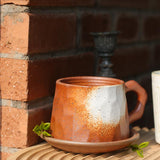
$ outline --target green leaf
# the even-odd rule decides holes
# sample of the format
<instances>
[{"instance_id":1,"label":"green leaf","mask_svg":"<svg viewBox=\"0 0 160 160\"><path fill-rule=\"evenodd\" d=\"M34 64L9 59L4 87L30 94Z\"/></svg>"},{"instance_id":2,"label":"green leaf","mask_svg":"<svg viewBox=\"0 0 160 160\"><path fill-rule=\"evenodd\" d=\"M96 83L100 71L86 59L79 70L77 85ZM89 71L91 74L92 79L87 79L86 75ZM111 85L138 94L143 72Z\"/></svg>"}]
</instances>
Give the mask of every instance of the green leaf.
<instances>
[{"instance_id":1,"label":"green leaf","mask_svg":"<svg viewBox=\"0 0 160 160\"><path fill-rule=\"evenodd\" d=\"M144 157L143 154L143 150L139 149L137 150L136 151L139 157L143 158Z\"/></svg>"},{"instance_id":2,"label":"green leaf","mask_svg":"<svg viewBox=\"0 0 160 160\"><path fill-rule=\"evenodd\" d=\"M42 131L39 131L36 133L39 137L41 135Z\"/></svg>"},{"instance_id":3,"label":"green leaf","mask_svg":"<svg viewBox=\"0 0 160 160\"><path fill-rule=\"evenodd\" d=\"M130 146L133 152L134 150L134 152L138 149L138 145L136 144L134 144Z\"/></svg>"},{"instance_id":4,"label":"green leaf","mask_svg":"<svg viewBox=\"0 0 160 160\"><path fill-rule=\"evenodd\" d=\"M37 125L36 125L33 130L35 132L39 130L39 126Z\"/></svg>"},{"instance_id":5,"label":"green leaf","mask_svg":"<svg viewBox=\"0 0 160 160\"><path fill-rule=\"evenodd\" d=\"M49 130L50 128L50 123L44 123L43 129L45 130Z\"/></svg>"},{"instance_id":6,"label":"green leaf","mask_svg":"<svg viewBox=\"0 0 160 160\"><path fill-rule=\"evenodd\" d=\"M33 132L37 134L39 137L41 133L41 130L39 126L40 125L36 125L33 130Z\"/></svg>"},{"instance_id":7,"label":"green leaf","mask_svg":"<svg viewBox=\"0 0 160 160\"><path fill-rule=\"evenodd\" d=\"M40 127L40 128L42 132L44 128L44 124L45 125L43 121L42 121L39 127Z\"/></svg>"},{"instance_id":8,"label":"green leaf","mask_svg":"<svg viewBox=\"0 0 160 160\"><path fill-rule=\"evenodd\" d=\"M42 132L42 133L44 136L51 137L51 134L45 131Z\"/></svg>"},{"instance_id":9,"label":"green leaf","mask_svg":"<svg viewBox=\"0 0 160 160\"><path fill-rule=\"evenodd\" d=\"M41 134L48 137L51 137L51 134L46 131L50 129L50 124L48 121L47 123L41 122L41 124L40 125L36 125L33 130L33 132L37 134L39 137Z\"/></svg>"},{"instance_id":10,"label":"green leaf","mask_svg":"<svg viewBox=\"0 0 160 160\"><path fill-rule=\"evenodd\" d=\"M149 142L144 142L140 144L139 143L138 148L140 148L141 149L147 147L149 144Z\"/></svg>"},{"instance_id":11,"label":"green leaf","mask_svg":"<svg viewBox=\"0 0 160 160\"><path fill-rule=\"evenodd\" d=\"M133 150L131 151L137 152L138 156L142 158L144 157L143 154L143 150L141 150L149 145L149 142L142 142L142 143L138 145L138 144L129 145L131 146L129 147Z\"/></svg>"},{"instance_id":12,"label":"green leaf","mask_svg":"<svg viewBox=\"0 0 160 160\"><path fill-rule=\"evenodd\" d=\"M33 130L36 134L38 131L40 131L40 129L38 125L36 125Z\"/></svg>"}]
</instances>

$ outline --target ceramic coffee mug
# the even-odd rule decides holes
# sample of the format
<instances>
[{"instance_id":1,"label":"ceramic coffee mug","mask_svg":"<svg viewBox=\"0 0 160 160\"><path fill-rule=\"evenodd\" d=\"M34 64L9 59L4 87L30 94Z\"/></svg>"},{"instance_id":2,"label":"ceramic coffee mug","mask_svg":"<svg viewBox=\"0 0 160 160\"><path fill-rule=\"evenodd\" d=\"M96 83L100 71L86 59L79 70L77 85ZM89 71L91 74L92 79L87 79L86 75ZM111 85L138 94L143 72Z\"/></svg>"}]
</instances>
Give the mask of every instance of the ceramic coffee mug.
<instances>
[{"instance_id":1,"label":"ceramic coffee mug","mask_svg":"<svg viewBox=\"0 0 160 160\"><path fill-rule=\"evenodd\" d=\"M56 87L54 100L53 105L51 123L52 136L57 139L73 141L80 142L106 142L125 139L129 137L129 124L141 118L143 114L145 105L147 99L147 95L145 90L136 82L132 80L125 83L121 80L112 78L96 77L88 77L82 76L80 77L71 77L60 79L56 81ZM126 91L135 91L138 97L136 106L132 112L128 116L128 112L126 98Z\"/></svg>"},{"instance_id":2,"label":"ceramic coffee mug","mask_svg":"<svg viewBox=\"0 0 160 160\"><path fill-rule=\"evenodd\" d=\"M156 142L160 144L160 71L156 71L152 72L152 93L153 101L154 117L155 133L155 138Z\"/></svg>"}]
</instances>

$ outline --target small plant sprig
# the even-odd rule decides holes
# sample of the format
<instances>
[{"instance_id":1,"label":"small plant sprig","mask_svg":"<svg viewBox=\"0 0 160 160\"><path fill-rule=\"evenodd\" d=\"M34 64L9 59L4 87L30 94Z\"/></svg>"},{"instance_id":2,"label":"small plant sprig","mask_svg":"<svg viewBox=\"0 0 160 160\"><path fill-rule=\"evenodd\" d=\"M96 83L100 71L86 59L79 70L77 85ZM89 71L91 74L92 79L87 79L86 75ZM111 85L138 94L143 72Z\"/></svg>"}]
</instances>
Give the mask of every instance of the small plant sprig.
<instances>
[{"instance_id":1,"label":"small plant sprig","mask_svg":"<svg viewBox=\"0 0 160 160\"><path fill-rule=\"evenodd\" d=\"M36 125L33 130L33 132L39 136L44 136L51 137L51 134L47 132L50 128L50 124L48 121L47 123L41 122L41 124L40 125Z\"/></svg>"},{"instance_id":2,"label":"small plant sprig","mask_svg":"<svg viewBox=\"0 0 160 160\"><path fill-rule=\"evenodd\" d=\"M136 144L130 145L130 147L132 150L133 151L137 153L139 157L143 158L144 157L143 154L143 150L141 150L149 145L149 142L142 142L142 143L138 145L139 144Z\"/></svg>"}]
</instances>

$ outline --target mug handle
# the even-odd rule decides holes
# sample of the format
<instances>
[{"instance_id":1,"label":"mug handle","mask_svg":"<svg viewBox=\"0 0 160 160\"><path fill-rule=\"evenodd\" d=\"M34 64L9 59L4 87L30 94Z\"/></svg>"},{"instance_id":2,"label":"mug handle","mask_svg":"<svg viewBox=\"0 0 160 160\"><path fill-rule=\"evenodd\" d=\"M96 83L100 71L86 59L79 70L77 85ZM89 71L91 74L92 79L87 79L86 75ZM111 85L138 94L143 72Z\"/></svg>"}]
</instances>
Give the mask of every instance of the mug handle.
<instances>
[{"instance_id":1,"label":"mug handle","mask_svg":"<svg viewBox=\"0 0 160 160\"><path fill-rule=\"evenodd\" d=\"M141 118L144 112L145 105L147 100L147 93L143 87L139 85L136 81L132 80L131 80L125 83L126 90L126 93L130 91L132 91L136 92L137 96L138 96L137 98L137 102L136 106L132 112L130 113L129 114L129 124L130 124L137 120Z\"/></svg>"}]
</instances>

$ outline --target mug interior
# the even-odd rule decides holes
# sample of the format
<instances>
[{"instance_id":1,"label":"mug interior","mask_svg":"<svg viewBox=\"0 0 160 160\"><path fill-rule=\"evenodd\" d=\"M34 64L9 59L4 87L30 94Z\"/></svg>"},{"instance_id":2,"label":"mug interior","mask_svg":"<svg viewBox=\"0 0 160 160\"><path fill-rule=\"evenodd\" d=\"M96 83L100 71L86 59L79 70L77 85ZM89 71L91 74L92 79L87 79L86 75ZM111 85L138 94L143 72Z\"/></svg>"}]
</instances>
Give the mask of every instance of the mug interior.
<instances>
[{"instance_id":1,"label":"mug interior","mask_svg":"<svg viewBox=\"0 0 160 160\"><path fill-rule=\"evenodd\" d=\"M101 77L87 76L83 76L79 77L71 77L63 78L58 80L57 83L61 83L69 85L87 86L107 86L120 85L124 83L124 81L118 79L105 77Z\"/></svg>"}]
</instances>

